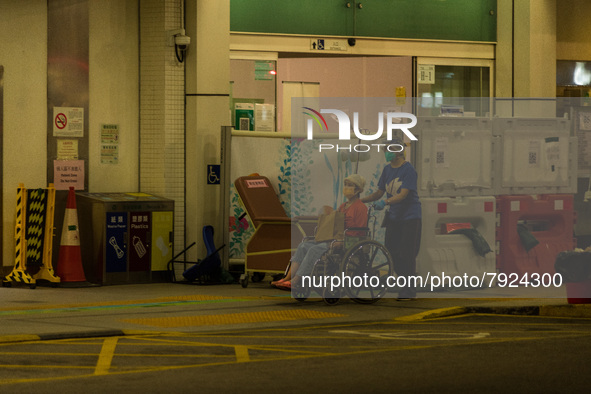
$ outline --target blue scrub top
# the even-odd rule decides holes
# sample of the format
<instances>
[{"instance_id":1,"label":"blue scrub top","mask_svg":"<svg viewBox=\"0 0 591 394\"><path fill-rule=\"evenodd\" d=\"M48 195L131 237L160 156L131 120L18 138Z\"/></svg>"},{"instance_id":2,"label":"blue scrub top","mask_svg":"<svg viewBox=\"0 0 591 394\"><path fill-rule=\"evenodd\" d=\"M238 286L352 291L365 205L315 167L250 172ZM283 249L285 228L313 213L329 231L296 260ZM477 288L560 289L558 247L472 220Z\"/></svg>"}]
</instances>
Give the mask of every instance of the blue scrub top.
<instances>
[{"instance_id":1,"label":"blue scrub top","mask_svg":"<svg viewBox=\"0 0 591 394\"><path fill-rule=\"evenodd\" d=\"M409 193L403 201L395 204L389 205L388 215L391 220L405 220L421 218L421 204L418 197L417 188L417 173L413 166L408 162L404 162L402 166L394 168L388 163L384 168L378 183L378 188L386 193L388 198L400 193L401 189L408 189Z\"/></svg>"}]
</instances>

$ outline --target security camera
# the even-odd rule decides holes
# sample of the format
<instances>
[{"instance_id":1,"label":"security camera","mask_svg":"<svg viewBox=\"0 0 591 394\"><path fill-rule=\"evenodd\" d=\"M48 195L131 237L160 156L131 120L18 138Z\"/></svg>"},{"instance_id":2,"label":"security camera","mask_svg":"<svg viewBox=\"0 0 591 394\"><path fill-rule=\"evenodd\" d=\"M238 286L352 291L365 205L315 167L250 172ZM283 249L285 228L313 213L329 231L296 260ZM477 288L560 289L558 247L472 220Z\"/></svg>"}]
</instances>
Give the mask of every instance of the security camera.
<instances>
[{"instance_id":1,"label":"security camera","mask_svg":"<svg viewBox=\"0 0 591 394\"><path fill-rule=\"evenodd\" d=\"M180 35L175 35L174 40L175 45L179 47L180 50L186 50L189 45L191 40L190 37L186 36L182 34L178 34Z\"/></svg>"},{"instance_id":2,"label":"security camera","mask_svg":"<svg viewBox=\"0 0 591 394\"><path fill-rule=\"evenodd\" d=\"M184 63L186 53L191 41L190 37L186 36L184 29L177 29L175 30L170 30L166 32L166 45L170 47L174 47L174 52L177 59L180 63Z\"/></svg>"},{"instance_id":3,"label":"security camera","mask_svg":"<svg viewBox=\"0 0 591 394\"><path fill-rule=\"evenodd\" d=\"M176 29L174 30L170 30L166 31L166 45L170 47L183 46L187 47L190 43L190 37L185 35L185 29Z\"/></svg>"}]
</instances>

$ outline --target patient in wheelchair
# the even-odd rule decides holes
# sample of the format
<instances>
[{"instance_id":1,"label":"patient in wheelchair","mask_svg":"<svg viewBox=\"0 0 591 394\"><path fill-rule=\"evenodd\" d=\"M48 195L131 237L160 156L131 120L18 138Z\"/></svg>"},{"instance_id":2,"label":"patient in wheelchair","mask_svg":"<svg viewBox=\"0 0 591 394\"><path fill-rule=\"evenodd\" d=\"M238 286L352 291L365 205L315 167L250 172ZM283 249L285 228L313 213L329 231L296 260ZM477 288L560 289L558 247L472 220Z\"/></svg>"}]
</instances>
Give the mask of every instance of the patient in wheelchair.
<instances>
[{"instance_id":1,"label":"patient in wheelchair","mask_svg":"<svg viewBox=\"0 0 591 394\"><path fill-rule=\"evenodd\" d=\"M297 248L291 260L290 266L284 278L277 281L271 282L272 286L285 290L291 290L292 284L296 285L302 276L310 275L315 262L328 250L332 241L317 242L314 240L309 240L301 243ZM347 200L338 209L338 211L344 213L345 221L343 228L366 227L368 218L368 210L366 206L360 199L360 194L364 191L365 179L356 173L345 178L344 183L343 193ZM327 214L332 211L332 207L324 206L322 212Z\"/></svg>"}]
</instances>

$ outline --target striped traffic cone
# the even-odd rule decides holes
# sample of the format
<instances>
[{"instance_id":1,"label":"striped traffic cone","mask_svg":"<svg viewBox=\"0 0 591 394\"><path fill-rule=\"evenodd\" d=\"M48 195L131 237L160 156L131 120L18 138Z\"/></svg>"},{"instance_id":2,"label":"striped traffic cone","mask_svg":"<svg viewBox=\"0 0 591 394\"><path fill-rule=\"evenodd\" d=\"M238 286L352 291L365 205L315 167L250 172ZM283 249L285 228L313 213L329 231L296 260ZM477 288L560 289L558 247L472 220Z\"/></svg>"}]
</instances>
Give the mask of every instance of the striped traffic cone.
<instances>
[{"instance_id":1,"label":"striped traffic cone","mask_svg":"<svg viewBox=\"0 0 591 394\"><path fill-rule=\"evenodd\" d=\"M80 243L76 203L74 187L70 187L67 202L62 230L58 262L56 271L62 282L86 282L86 280L82 265Z\"/></svg>"}]
</instances>

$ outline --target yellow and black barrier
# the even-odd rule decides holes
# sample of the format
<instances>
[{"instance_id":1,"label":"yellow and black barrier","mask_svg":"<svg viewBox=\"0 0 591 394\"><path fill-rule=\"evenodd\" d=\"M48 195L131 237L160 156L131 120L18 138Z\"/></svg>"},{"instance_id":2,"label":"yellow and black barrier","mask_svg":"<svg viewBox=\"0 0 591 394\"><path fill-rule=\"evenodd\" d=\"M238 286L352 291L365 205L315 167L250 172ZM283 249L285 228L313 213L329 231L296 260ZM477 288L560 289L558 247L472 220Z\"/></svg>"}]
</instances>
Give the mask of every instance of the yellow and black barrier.
<instances>
[{"instance_id":1,"label":"yellow and black barrier","mask_svg":"<svg viewBox=\"0 0 591 394\"><path fill-rule=\"evenodd\" d=\"M2 282L3 286L9 285L13 282L28 284L32 288L36 287L37 280L45 280L56 284L60 282L60 278L55 275L52 263L53 240L55 201L55 189L53 184L49 185L47 189L35 189L27 190L22 183L18 185L17 192L15 229L15 264L12 271Z\"/></svg>"}]
</instances>

